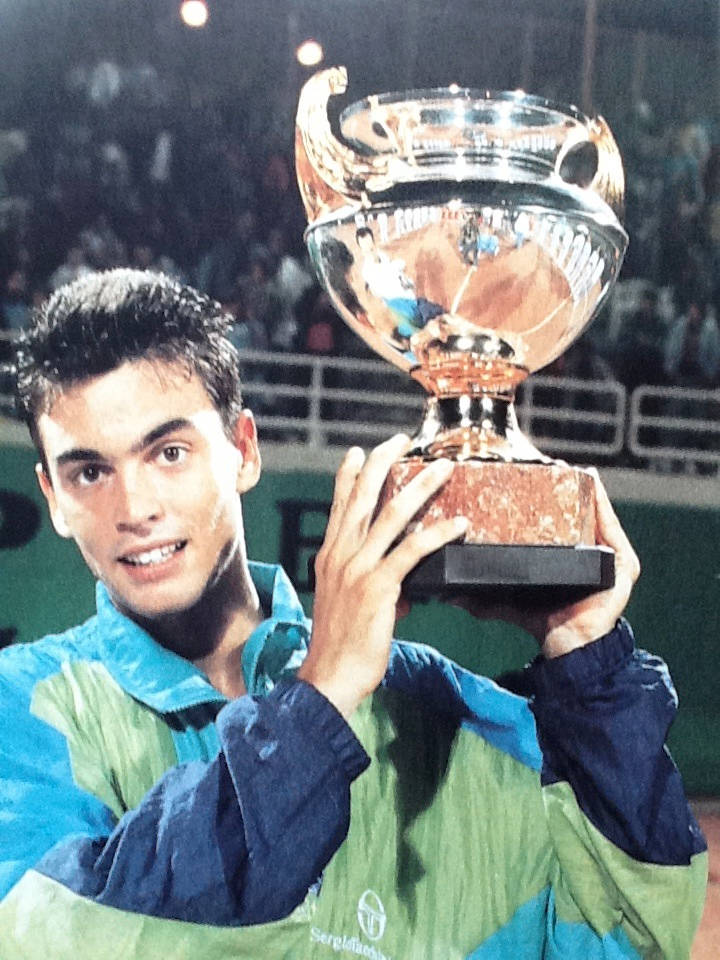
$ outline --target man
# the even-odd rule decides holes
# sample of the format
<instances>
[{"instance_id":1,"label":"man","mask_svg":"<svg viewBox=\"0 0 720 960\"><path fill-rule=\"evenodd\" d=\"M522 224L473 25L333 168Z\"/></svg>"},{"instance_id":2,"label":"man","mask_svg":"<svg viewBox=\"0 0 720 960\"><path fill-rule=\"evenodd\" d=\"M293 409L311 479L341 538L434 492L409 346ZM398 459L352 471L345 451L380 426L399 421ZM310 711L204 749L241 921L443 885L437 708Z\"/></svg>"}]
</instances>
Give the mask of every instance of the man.
<instances>
[{"instance_id":1,"label":"man","mask_svg":"<svg viewBox=\"0 0 720 960\"><path fill-rule=\"evenodd\" d=\"M11 958L324 958L335 954L382 958L616 958L685 957L702 907L706 868L704 845L663 742L676 701L664 665L634 647L629 626L619 618L638 572L636 557L598 483L599 538L617 550L616 588L526 623L541 641L542 656L502 687L454 666L430 648L391 641L403 577L422 557L462 534L464 521L452 521L404 534L416 511L448 477L449 464L433 463L373 518L384 475L409 442L397 436L365 456L352 448L339 470L326 536L318 557L314 625L309 625L282 571L246 561L240 497L259 479L260 461L253 416L241 407L234 355L218 305L162 276L121 270L84 278L56 293L35 320L18 353L16 393L39 452L38 478L58 534L74 539L97 580L98 616L64 634L4 651L0 664L0 884L0 956Z\"/></svg>"},{"instance_id":2,"label":"man","mask_svg":"<svg viewBox=\"0 0 720 960\"><path fill-rule=\"evenodd\" d=\"M429 321L445 312L442 306L417 295L413 281L404 272L404 261L397 259L391 260L385 252L376 250L374 234L370 226L362 226L356 230L356 239L363 256L361 271L366 288L375 296L383 300L397 322L394 331L396 336L409 342L413 335L424 328Z\"/></svg>"}]
</instances>

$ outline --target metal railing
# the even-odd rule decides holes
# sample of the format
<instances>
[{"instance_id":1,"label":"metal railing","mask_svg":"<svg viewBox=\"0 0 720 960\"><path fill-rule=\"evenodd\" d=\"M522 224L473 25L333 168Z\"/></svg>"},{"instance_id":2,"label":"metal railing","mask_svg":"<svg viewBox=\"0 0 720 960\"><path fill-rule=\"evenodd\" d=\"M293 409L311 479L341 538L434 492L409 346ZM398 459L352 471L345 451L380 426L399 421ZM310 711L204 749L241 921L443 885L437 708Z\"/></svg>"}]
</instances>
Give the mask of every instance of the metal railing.
<instances>
[{"instance_id":1,"label":"metal railing","mask_svg":"<svg viewBox=\"0 0 720 960\"><path fill-rule=\"evenodd\" d=\"M423 404L424 390L389 364L376 361L304 355L271 354L259 351L242 351L243 392L246 404L253 410L265 437L271 440L293 439L318 448L337 445L348 445L359 440L379 441L394 431L411 429L419 421Z\"/></svg>"},{"instance_id":2,"label":"metal railing","mask_svg":"<svg viewBox=\"0 0 720 960\"><path fill-rule=\"evenodd\" d=\"M686 467L708 473L708 467L716 469L720 464L720 391L644 386L636 389L631 395L627 435L627 447L630 453L653 464L670 465L682 471Z\"/></svg>"},{"instance_id":3,"label":"metal railing","mask_svg":"<svg viewBox=\"0 0 720 960\"><path fill-rule=\"evenodd\" d=\"M616 457L623 453L627 399L625 387L614 381L597 381L535 375L523 383L518 393L517 411L521 428L543 452L570 456L574 458Z\"/></svg>"},{"instance_id":4,"label":"metal railing","mask_svg":"<svg viewBox=\"0 0 720 960\"><path fill-rule=\"evenodd\" d=\"M720 391L703 391L674 388L639 387L628 399L625 388L616 382L534 375L519 388L516 409L521 427L543 452L575 461L623 463L644 467L670 465L675 472L716 471L720 465ZM400 430L413 432L420 421L425 394L418 384L386 362L245 350L242 356L243 391L246 404L254 410L264 441L300 445L315 451L359 442L370 445ZM12 417L9 377L0 380L0 414Z\"/></svg>"},{"instance_id":5,"label":"metal railing","mask_svg":"<svg viewBox=\"0 0 720 960\"><path fill-rule=\"evenodd\" d=\"M244 392L248 405L256 411L258 423L267 439L284 439L295 434L296 441L316 447L347 445L359 440L378 441L400 429L413 431L419 424L425 393L414 381L388 364L377 361L305 356L281 356L254 351L243 353ZM537 376L524 383L518 395L517 411L522 428L545 452L578 458L613 457L622 451L624 440L626 397L624 388L617 383Z\"/></svg>"}]
</instances>

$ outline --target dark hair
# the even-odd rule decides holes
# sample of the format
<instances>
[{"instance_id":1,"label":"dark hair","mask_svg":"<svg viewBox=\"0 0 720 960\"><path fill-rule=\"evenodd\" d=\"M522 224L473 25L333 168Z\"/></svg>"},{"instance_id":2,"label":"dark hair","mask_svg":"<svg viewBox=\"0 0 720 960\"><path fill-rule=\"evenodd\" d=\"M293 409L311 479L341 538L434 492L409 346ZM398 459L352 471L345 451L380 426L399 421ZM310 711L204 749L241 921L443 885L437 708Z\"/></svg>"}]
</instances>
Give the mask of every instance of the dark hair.
<instances>
[{"instance_id":1,"label":"dark hair","mask_svg":"<svg viewBox=\"0 0 720 960\"><path fill-rule=\"evenodd\" d=\"M368 236L374 240L374 234L370 226L360 226L356 231L355 235L356 241L359 241L362 236Z\"/></svg>"},{"instance_id":2,"label":"dark hair","mask_svg":"<svg viewBox=\"0 0 720 960\"><path fill-rule=\"evenodd\" d=\"M218 303L163 274L129 269L115 269L86 275L58 289L33 315L28 329L21 335L16 350L16 407L25 421L39 453L44 454L37 429L38 416L49 409L55 396L64 389L115 369L127 361L144 360L183 364L200 379L229 433L242 406L237 352L226 336L232 321Z\"/></svg>"},{"instance_id":3,"label":"dark hair","mask_svg":"<svg viewBox=\"0 0 720 960\"><path fill-rule=\"evenodd\" d=\"M655 305L658 301L658 294L656 288L653 286L649 285L643 289L641 295L641 299L649 302Z\"/></svg>"}]
</instances>

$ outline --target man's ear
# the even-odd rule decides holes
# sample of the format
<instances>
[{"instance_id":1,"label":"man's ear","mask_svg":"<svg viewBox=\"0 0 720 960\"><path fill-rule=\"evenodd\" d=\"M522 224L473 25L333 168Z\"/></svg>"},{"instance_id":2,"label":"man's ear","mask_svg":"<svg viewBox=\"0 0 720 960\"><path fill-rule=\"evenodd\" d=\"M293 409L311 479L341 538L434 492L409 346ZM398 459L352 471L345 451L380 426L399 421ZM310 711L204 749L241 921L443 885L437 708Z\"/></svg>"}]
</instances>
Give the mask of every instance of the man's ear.
<instances>
[{"instance_id":1,"label":"man's ear","mask_svg":"<svg viewBox=\"0 0 720 960\"><path fill-rule=\"evenodd\" d=\"M245 409L240 412L233 430L233 443L240 454L237 471L237 491L242 494L253 488L258 482L261 472L261 461L256 426L253 414L250 410Z\"/></svg>"},{"instance_id":2,"label":"man's ear","mask_svg":"<svg viewBox=\"0 0 720 960\"><path fill-rule=\"evenodd\" d=\"M41 463L37 463L35 467L36 476L41 490L47 502L52 523L55 530L61 537L68 538L72 538L72 534L58 505L56 495L50 478Z\"/></svg>"}]
</instances>

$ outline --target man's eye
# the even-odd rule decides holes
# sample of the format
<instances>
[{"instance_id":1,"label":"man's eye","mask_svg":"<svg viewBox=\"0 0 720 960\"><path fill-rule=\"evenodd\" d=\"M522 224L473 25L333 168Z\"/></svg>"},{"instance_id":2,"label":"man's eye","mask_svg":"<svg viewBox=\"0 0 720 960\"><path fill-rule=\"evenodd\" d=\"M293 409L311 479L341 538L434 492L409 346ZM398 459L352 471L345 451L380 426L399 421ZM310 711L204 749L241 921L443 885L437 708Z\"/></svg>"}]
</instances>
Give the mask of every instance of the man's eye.
<instances>
[{"instance_id":1,"label":"man's eye","mask_svg":"<svg viewBox=\"0 0 720 960\"><path fill-rule=\"evenodd\" d=\"M99 479L101 475L101 469L97 465L91 464L87 464L81 468L75 476L75 481L83 485L90 485L96 483Z\"/></svg>"},{"instance_id":2,"label":"man's eye","mask_svg":"<svg viewBox=\"0 0 720 960\"><path fill-rule=\"evenodd\" d=\"M187 451L182 447L175 445L168 445L162 449L161 455L164 461L168 463L178 463L183 461L187 453Z\"/></svg>"}]
</instances>

